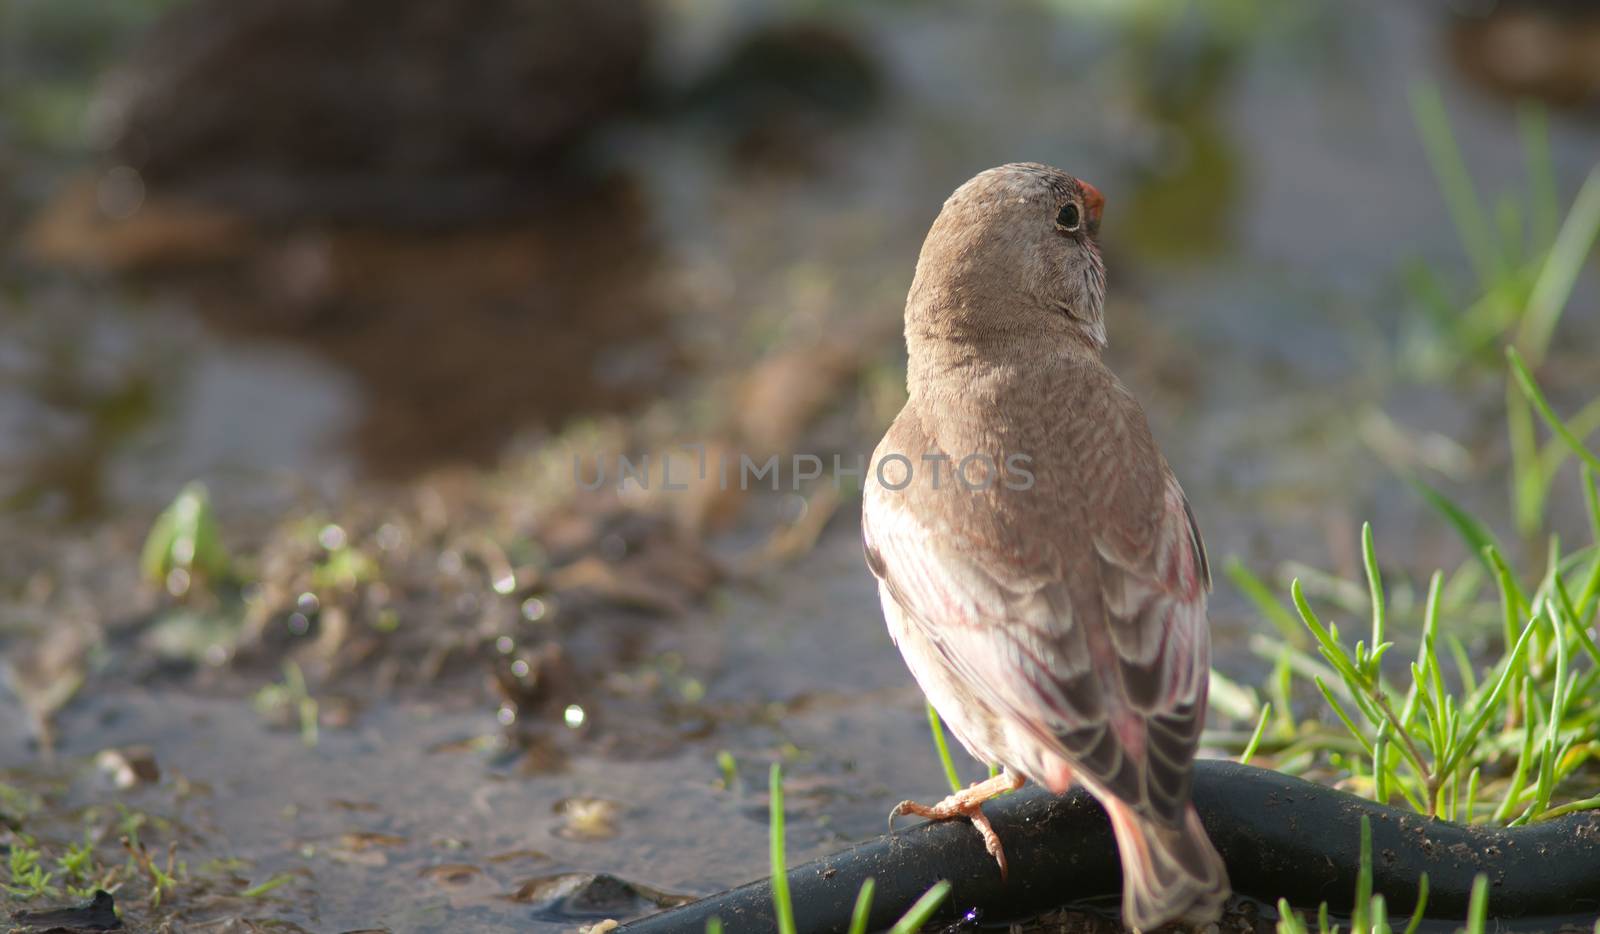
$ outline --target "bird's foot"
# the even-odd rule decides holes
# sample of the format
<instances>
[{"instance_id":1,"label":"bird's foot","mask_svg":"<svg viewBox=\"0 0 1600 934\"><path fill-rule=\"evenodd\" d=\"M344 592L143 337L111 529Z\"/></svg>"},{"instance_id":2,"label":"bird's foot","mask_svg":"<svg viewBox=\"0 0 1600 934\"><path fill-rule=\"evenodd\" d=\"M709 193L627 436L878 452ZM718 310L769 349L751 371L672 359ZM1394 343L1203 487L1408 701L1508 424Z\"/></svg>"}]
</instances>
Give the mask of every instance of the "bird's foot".
<instances>
[{"instance_id":1,"label":"bird's foot","mask_svg":"<svg viewBox=\"0 0 1600 934\"><path fill-rule=\"evenodd\" d=\"M987 852L996 859L1003 880L1007 877L1008 865L1001 842L991 823L982 810L982 804L996 796L1018 789L1025 783L1023 778L1008 771L1004 772L954 793L932 806L923 805L909 800L900 802L891 812L889 819L891 827L895 818L910 814L932 820L946 820L958 817L967 817L983 839Z\"/></svg>"}]
</instances>

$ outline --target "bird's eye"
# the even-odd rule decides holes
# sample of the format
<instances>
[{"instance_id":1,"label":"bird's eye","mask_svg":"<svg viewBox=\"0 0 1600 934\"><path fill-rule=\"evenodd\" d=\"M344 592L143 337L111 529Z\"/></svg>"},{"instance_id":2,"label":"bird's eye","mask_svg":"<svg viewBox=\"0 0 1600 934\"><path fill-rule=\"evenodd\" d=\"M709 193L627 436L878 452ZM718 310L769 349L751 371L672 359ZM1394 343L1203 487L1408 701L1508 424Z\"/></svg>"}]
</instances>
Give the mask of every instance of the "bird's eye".
<instances>
[{"instance_id":1,"label":"bird's eye","mask_svg":"<svg viewBox=\"0 0 1600 934\"><path fill-rule=\"evenodd\" d=\"M1079 207L1076 203L1068 202L1059 211L1056 222L1059 227L1068 232L1074 232L1078 230L1081 220Z\"/></svg>"}]
</instances>

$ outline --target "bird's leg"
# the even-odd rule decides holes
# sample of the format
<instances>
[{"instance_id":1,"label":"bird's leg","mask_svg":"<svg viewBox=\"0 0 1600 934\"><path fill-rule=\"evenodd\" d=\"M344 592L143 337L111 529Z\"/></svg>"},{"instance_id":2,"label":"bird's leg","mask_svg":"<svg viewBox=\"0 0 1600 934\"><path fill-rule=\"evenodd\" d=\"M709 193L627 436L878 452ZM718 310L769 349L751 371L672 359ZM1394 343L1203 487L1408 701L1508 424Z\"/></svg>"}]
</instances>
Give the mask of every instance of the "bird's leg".
<instances>
[{"instance_id":1,"label":"bird's leg","mask_svg":"<svg viewBox=\"0 0 1600 934\"><path fill-rule=\"evenodd\" d=\"M1006 770L998 774L954 793L930 807L908 800L900 802L890 813L891 826L895 818L908 813L931 820L944 820L963 816L969 818L982 837L987 851L996 859L1003 881L1007 874L1007 861L999 839L990 822L981 809L983 803L1001 794L1016 790L1024 784L1024 777Z\"/></svg>"}]
</instances>

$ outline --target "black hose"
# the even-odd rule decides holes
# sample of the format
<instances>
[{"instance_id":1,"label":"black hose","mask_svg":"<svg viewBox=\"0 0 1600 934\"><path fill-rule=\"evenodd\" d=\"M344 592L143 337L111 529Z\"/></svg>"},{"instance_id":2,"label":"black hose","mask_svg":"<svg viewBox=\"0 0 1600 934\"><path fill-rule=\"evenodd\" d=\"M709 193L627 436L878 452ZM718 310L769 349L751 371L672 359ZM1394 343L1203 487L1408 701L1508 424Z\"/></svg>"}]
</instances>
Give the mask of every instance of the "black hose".
<instances>
[{"instance_id":1,"label":"black hose","mask_svg":"<svg viewBox=\"0 0 1600 934\"><path fill-rule=\"evenodd\" d=\"M1600 914L1600 813L1584 812L1516 829L1470 827L1426 818L1278 773L1223 761L1198 761L1192 794L1207 831L1224 858L1236 893L1275 903L1279 897L1312 912L1324 901L1336 915L1348 913L1357 882L1362 814L1371 821L1374 892L1384 894L1390 918L1408 918L1414 907L1421 873L1430 877L1426 916L1458 923L1465 918L1474 876L1485 872L1490 880L1489 912L1503 930L1550 930L1575 925L1588 932ZM1024 919L1067 905L1097 901L1115 908L1121 872L1105 811L1082 789L1058 798L1032 786L984 806L1010 858L1009 881L1002 885L996 865L967 821L931 822L878 838L788 871L798 930L803 934L846 930L857 891L868 877L876 881L869 929L884 930L936 881L948 879L954 888L936 918L951 919L976 911L985 923ZM627 924L631 934L698 934L716 916L730 933L775 931L770 882L762 880Z\"/></svg>"}]
</instances>

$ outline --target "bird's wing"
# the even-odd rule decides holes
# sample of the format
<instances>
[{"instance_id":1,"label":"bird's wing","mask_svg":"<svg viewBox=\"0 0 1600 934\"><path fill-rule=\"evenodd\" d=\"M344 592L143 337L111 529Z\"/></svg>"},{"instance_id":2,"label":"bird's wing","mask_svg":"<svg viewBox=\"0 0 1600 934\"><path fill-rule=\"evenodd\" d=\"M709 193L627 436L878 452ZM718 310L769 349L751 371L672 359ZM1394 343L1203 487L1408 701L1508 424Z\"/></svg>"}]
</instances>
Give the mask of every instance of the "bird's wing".
<instances>
[{"instance_id":1,"label":"bird's wing","mask_svg":"<svg viewBox=\"0 0 1600 934\"><path fill-rule=\"evenodd\" d=\"M1057 548L1007 529L1003 511L971 510L950 521L950 511L929 507L927 486L916 483L903 495L870 488L863 529L869 566L907 617L972 692L1070 761L1075 769L1141 812L1168 822L1178 821L1189 795L1191 764L1202 724L1209 667L1209 642L1205 613L1209 574L1204 547L1184 495L1156 448L1137 406L1116 386L1117 402L1095 430L1097 444L1071 438L1072 470L1093 499L1084 510L1061 510L1056 522L1036 513L1028 526L1050 528L1056 538L1083 536L1093 548ZM1068 569L1056 555L1081 555L1092 567Z\"/></svg>"},{"instance_id":2,"label":"bird's wing","mask_svg":"<svg viewBox=\"0 0 1600 934\"><path fill-rule=\"evenodd\" d=\"M1163 463L1161 497L1153 520L1125 520L1113 509L1096 530L1095 541L1101 610L1117 661L1123 703L1143 725L1143 737L1124 733L1115 744L1098 743L1095 754L1083 760L1098 774L1111 773L1117 779L1107 786L1135 808L1173 823L1178 820L1189 797L1192 762L1203 726L1210 660L1205 598L1211 581L1203 542L1182 489Z\"/></svg>"},{"instance_id":3,"label":"bird's wing","mask_svg":"<svg viewBox=\"0 0 1600 934\"><path fill-rule=\"evenodd\" d=\"M1102 689L1095 676L1082 628L1075 625L1065 585L1044 578L1003 580L963 554L951 529L937 527L892 497L871 498L862 523L867 564L912 625L938 653L945 666L989 708L1007 714L1013 723L1025 725L1046 746L1060 747L1060 737L1090 727L1103 718Z\"/></svg>"}]
</instances>

